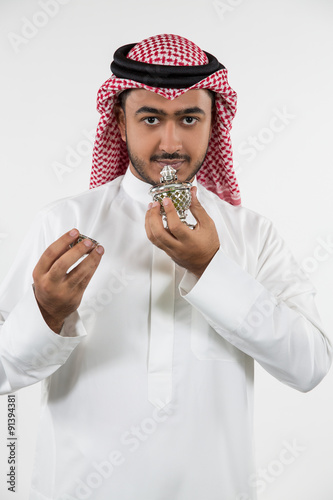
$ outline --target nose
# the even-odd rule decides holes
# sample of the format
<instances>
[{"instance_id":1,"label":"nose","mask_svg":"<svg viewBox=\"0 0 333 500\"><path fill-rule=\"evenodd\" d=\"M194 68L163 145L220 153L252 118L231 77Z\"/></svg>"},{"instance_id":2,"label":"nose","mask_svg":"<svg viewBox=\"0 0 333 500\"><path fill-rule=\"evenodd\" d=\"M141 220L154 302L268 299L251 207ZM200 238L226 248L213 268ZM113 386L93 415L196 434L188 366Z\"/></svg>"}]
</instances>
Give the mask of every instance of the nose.
<instances>
[{"instance_id":1,"label":"nose","mask_svg":"<svg viewBox=\"0 0 333 500\"><path fill-rule=\"evenodd\" d=\"M176 123L170 120L165 122L163 127L161 131L161 138L159 146L160 150L165 152L171 154L178 151L182 149L182 144L181 140L179 136L179 131Z\"/></svg>"}]
</instances>

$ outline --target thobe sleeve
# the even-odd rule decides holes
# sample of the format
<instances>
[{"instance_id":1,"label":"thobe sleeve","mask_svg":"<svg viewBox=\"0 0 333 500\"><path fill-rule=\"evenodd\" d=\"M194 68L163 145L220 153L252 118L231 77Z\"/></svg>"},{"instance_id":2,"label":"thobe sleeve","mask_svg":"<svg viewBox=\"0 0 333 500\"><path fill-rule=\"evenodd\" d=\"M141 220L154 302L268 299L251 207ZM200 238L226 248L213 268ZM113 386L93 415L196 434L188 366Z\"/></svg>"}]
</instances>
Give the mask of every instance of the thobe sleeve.
<instances>
[{"instance_id":1,"label":"thobe sleeve","mask_svg":"<svg viewBox=\"0 0 333 500\"><path fill-rule=\"evenodd\" d=\"M309 391L318 384L328 371L331 363L332 351L331 343L323 330L314 300L315 290L272 225L268 223L262 236L263 243L257 256L250 256L256 259L255 265L251 262L250 268L255 269L254 276L245 270L220 248L199 280L187 271L180 284L180 293L188 302L202 314L214 330L230 343L257 361L270 373L282 382L301 391Z\"/></svg>"},{"instance_id":2,"label":"thobe sleeve","mask_svg":"<svg viewBox=\"0 0 333 500\"><path fill-rule=\"evenodd\" d=\"M22 244L12 267L0 287L0 394L6 394L35 383L49 376L65 363L73 350L86 334L85 330L77 312L73 313L66 319L60 334L53 332L44 321L35 298L32 283L32 272L44 250L53 241L52 230L48 226L46 213L41 212L36 218L29 233Z\"/></svg>"}]
</instances>

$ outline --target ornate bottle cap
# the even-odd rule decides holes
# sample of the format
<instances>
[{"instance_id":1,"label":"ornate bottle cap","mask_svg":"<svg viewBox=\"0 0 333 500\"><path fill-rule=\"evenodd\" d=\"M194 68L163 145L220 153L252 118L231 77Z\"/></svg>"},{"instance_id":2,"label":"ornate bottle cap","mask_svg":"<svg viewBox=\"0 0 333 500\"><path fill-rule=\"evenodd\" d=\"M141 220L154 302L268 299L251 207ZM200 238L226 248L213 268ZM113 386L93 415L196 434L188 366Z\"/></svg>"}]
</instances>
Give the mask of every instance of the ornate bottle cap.
<instances>
[{"instance_id":1,"label":"ornate bottle cap","mask_svg":"<svg viewBox=\"0 0 333 500\"><path fill-rule=\"evenodd\" d=\"M192 184L189 182L178 182L177 177L176 170L169 165L165 165L160 173L161 174L160 183L152 187L149 192L153 197L153 200L159 202L161 206L160 211L166 228L167 226L167 219L162 202L163 198L167 197L171 199L182 222L192 229L194 226L186 222L186 212L191 203L191 190Z\"/></svg>"}]
</instances>

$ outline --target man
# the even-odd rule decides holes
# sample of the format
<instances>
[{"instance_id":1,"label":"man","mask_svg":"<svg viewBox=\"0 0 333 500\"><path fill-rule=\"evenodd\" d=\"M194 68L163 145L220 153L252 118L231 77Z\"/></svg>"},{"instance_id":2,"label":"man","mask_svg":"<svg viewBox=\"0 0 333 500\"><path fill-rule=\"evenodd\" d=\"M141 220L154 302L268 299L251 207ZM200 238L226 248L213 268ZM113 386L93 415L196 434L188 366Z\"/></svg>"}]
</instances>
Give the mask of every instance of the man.
<instances>
[{"instance_id":1,"label":"man","mask_svg":"<svg viewBox=\"0 0 333 500\"><path fill-rule=\"evenodd\" d=\"M42 416L30 499L203 500L252 500L256 498L252 442L253 384L254 359L281 381L304 392L314 388L328 371L331 360L331 346L321 327L313 299L314 291L268 220L240 206L239 192L233 171L229 132L236 109L236 94L228 85L226 68L190 41L175 35L159 35L118 50L111 67L114 75L99 90L98 105L101 117L96 136L91 184L94 189L51 205L40 214L1 290L0 301L4 322L0 336L1 390L5 394L43 379ZM164 165L172 165L181 181L193 181L191 214L194 230L182 224L170 199L163 200L169 228L164 228L158 203L152 203L148 188L159 182L160 172ZM74 245L80 232L103 243L103 247L87 238Z\"/></svg>"}]
</instances>

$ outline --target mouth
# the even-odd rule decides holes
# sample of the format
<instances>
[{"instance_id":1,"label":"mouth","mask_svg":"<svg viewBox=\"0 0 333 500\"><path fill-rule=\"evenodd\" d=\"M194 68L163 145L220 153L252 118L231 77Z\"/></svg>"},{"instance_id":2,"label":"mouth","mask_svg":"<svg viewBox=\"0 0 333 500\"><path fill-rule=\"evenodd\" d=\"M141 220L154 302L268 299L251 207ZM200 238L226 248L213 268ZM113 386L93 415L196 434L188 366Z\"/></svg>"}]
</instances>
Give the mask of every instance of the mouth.
<instances>
[{"instance_id":1,"label":"mouth","mask_svg":"<svg viewBox=\"0 0 333 500\"><path fill-rule=\"evenodd\" d=\"M185 160L159 160L155 162L161 167L159 168L163 169L163 167L167 165L170 166L176 170L177 170L181 167Z\"/></svg>"}]
</instances>

